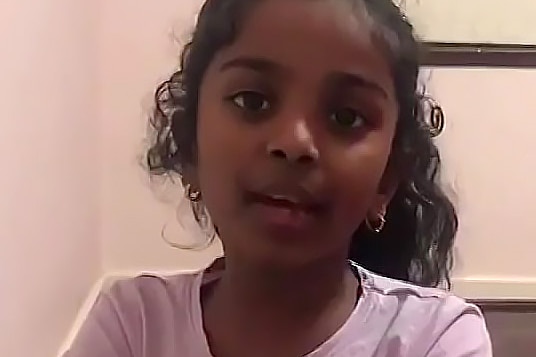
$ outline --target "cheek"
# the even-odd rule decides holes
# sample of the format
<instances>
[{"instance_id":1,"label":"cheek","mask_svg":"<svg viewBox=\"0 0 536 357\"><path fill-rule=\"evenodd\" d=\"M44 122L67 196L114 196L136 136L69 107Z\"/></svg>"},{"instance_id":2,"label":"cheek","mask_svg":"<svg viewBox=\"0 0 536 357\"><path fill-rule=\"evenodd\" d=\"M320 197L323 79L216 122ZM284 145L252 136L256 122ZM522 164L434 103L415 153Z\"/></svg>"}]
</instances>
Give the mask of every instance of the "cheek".
<instances>
[{"instance_id":1,"label":"cheek","mask_svg":"<svg viewBox=\"0 0 536 357\"><path fill-rule=\"evenodd\" d=\"M347 226L350 231L354 231L360 225L379 193L379 187L386 168L390 153L390 144L372 145L367 145L363 144L346 151L344 155L337 160L332 160L334 167L330 170L333 174L331 180L335 185L334 195L336 196L337 206L335 214L336 218L342 226Z\"/></svg>"},{"instance_id":2,"label":"cheek","mask_svg":"<svg viewBox=\"0 0 536 357\"><path fill-rule=\"evenodd\" d=\"M222 186L229 182L229 176L230 170L233 164L232 160L233 156L233 147L228 144L234 142L224 127L218 103L201 98L199 106L197 132L197 164L199 184L202 192L204 201L211 212L218 209L219 203L225 199L224 195L227 190Z\"/></svg>"},{"instance_id":3,"label":"cheek","mask_svg":"<svg viewBox=\"0 0 536 357\"><path fill-rule=\"evenodd\" d=\"M198 159L197 166L199 183L205 203L215 222L221 226L221 222L229 221L234 213L234 203L237 196L236 187L236 175L246 163L251 149L248 145L251 140L245 132L244 126L225 109L223 103L216 96L201 93L198 117L197 137Z\"/></svg>"},{"instance_id":4,"label":"cheek","mask_svg":"<svg viewBox=\"0 0 536 357\"><path fill-rule=\"evenodd\" d=\"M237 120L231 116L226 105L218 92L218 87L208 79L206 84L201 86L199 96L197 126L197 137L198 163L200 171L206 175L203 176L212 176L217 173L226 173L228 166L233 164L232 161L238 151L242 135Z\"/></svg>"}]
</instances>

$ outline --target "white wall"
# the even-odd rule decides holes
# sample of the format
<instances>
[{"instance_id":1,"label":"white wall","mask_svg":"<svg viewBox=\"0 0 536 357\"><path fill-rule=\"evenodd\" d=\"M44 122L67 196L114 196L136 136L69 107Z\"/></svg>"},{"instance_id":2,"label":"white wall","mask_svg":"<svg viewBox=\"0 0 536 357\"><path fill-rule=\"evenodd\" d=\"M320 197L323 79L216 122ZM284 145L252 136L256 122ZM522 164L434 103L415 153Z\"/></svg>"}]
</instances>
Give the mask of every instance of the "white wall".
<instances>
[{"instance_id":1,"label":"white wall","mask_svg":"<svg viewBox=\"0 0 536 357\"><path fill-rule=\"evenodd\" d=\"M508 1L502 0L396 0L405 3L404 7L418 31L426 40L444 42L467 42L536 44L536 33L534 23L534 15L536 11L536 0L512 0Z\"/></svg>"},{"instance_id":2,"label":"white wall","mask_svg":"<svg viewBox=\"0 0 536 357\"><path fill-rule=\"evenodd\" d=\"M447 127L439 142L445 161L445 179L456 193L460 219L460 230L457 237L458 255L456 263L457 288L460 293L469 296L506 297L536 297L536 267L534 263L536 226L533 204L536 200L536 168L535 159L536 145L534 141L536 104L534 93L536 86L536 69L452 69L435 69L432 73L429 89L444 107L447 119Z\"/></svg>"},{"instance_id":3,"label":"white wall","mask_svg":"<svg viewBox=\"0 0 536 357\"><path fill-rule=\"evenodd\" d=\"M181 47L177 40L187 38L200 5L200 0L181 0L179 8L176 0L159 1L157 6L154 2L117 0L102 2L100 22L100 46L101 90L100 94L101 146L102 163L101 168L102 192L101 231L103 264L105 271L111 272L149 269L170 270L195 268L206 264L218 251L217 247L198 253L190 253L171 249L161 240L160 231L172 214L178 198L178 187L171 187L167 195L152 192L147 173L140 167L139 156L144 153L143 139L146 134L148 114L152 104L152 95L156 85L176 68ZM167 203L157 198L167 198Z\"/></svg>"},{"instance_id":4,"label":"white wall","mask_svg":"<svg viewBox=\"0 0 536 357\"><path fill-rule=\"evenodd\" d=\"M96 3L79 0L3 0L0 6L0 159L0 357L42 357L53 356L71 325L75 315L93 283L100 274L98 256L99 249L98 218L97 164L98 160L96 151L97 129L95 85L94 8Z\"/></svg>"}]
</instances>

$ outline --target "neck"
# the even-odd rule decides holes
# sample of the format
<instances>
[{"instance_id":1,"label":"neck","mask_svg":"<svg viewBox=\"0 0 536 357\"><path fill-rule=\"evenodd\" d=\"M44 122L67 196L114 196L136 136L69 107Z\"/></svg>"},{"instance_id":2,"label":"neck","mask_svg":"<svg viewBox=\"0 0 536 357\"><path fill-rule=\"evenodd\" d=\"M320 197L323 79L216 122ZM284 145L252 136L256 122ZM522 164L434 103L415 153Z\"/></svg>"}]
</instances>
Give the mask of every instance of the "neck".
<instances>
[{"instance_id":1,"label":"neck","mask_svg":"<svg viewBox=\"0 0 536 357\"><path fill-rule=\"evenodd\" d=\"M263 351L264 355L274 356L291 355L304 355L312 351L342 326L354 308L357 298L357 283L346 262L344 256L337 259L328 259L300 267L281 269L269 268L244 262L227 255L223 276L214 284L206 286L202 296L204 328L213 354L217 356L228 356L251 355L251 351Z\"/></svg>"},{"instance_id":2,"label":"neck","mask_svg":"<svg viewBox=\"0 0 536 357\"><path fill-rule=\"evenodd\" d=\"M218 305L236 317L241 315L248 319L253 314L260 318L263 314L266 318L280 321L283 317L297 322L303 319L311 319L329 309L349 301L353 304L356 300L357 288L357 283L344 257L331 258L298 267L286 268L275 268L248 264L229 256L226 262L225 273L216 287L212 295L213 302L219 301Z\"/></svg>"}]
</instances>

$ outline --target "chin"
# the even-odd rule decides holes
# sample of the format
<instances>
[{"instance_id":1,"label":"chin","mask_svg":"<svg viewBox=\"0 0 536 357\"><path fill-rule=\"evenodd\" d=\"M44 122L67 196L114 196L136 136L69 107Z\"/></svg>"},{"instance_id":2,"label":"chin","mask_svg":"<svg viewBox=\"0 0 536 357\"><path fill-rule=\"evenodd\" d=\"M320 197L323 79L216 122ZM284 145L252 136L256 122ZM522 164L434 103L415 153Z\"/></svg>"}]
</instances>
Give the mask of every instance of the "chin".
<instances>
[{"instance_id":1,"label":"chin","mask_svg":"<svg viewBox=\"0 0 536 357\"><path fill-rule=\"evenodd\" d=\"M249 238L239 250L241 256L241 260L250 262L252 266L257 266L264 269L277 270L292 270L304 268L315 264L328 258L325 254L332 249L323 245L314 244L312 240L301 242L301 244L281 244L280 242L269 239L269 240L258 241L254 243Z\"/></svg>"}]
</instances>

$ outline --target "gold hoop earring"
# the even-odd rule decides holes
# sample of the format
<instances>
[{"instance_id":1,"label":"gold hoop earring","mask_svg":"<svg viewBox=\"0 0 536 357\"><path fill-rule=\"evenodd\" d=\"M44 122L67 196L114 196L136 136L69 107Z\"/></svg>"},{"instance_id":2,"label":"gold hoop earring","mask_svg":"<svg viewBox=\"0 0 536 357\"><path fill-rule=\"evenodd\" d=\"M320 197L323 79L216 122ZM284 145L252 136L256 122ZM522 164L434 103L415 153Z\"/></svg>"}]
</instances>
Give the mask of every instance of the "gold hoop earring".
<instances>
[{"instance_id":1,"label":"gold hoop earring","mask_svg":"<svg viewBox=\"0 0 536 357\"><path fill-rule=\"evenodd\" d=\"M190 184L187 184L185 188L185 195L187 199L191 202L199 202L201 199L201 192L198 190L194 190Z\"/></svg>"},{"instance_id":2,"label":"gold hoop earring","mask_svg":"<svg viewBox=\"0 0 536 357\"><path fill-rule=\"evenodd\" d=\"M192 185L187 184L184 189L184 199L181 200L175 211L173 219L162 228L161 235L162 239L171 247L184 250L192 250L196 251L205 249L213 243L216 237L216 230L208 211L202 200L202 196L200 191L192 189ZM177 239L186 240L183 242L176 241ZM170 237L177 237L171 240Z\"/></svg>"},{"instance_id":3,"label":"gold hoop earring","mask_svg":"<svg viewBox=\"0 0 536 357\"><path fill-rule=\"evenodd\" d=\"M377 221L374 226L367 217L365 220L366 225L369 230L377 234L382 232L385 226L386 222L385 216L383 214L379 213L377 216Z\"/></svg>"}]
</instances>

